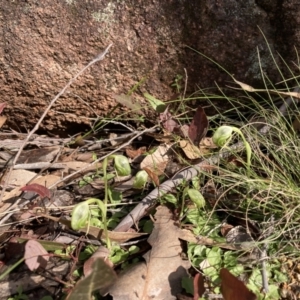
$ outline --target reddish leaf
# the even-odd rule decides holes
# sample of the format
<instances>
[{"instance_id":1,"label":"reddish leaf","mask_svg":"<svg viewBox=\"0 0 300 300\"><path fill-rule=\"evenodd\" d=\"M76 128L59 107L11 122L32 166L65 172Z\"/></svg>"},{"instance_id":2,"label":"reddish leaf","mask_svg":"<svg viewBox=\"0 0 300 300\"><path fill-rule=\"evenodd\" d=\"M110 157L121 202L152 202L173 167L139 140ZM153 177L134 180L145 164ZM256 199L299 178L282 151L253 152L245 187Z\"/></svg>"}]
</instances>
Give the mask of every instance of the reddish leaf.
<instances>
[{"instance_id":1,"label":"reddish leaf","mask_svg":"<svg viewBox=\"0 0 300 300\"><path fill-rule=\"evenodd\" d=\"M32 271L36 270L40 267L45 268L49 259L49 257L48 253L40 243L34 240L28 240L25 246L25 252L24 254L25 262L28 268Z\"/></svg>"},{"instance_id":2,"label":"reddish leaf","mask_svg":"<svg viewBox=\"0 0 300 300\"><path fill-rule=\"evenodd\" d=\"M220 231L222 236L225 237L226 237L226 236L229 232L234 226L226 223L224 223L221 227Z\"/></svg>"},{"instance_id":3,"label":"reddish leaf","mask_svg":"<svg viewBox=\"0 0 300 300\"><path fill-rule=\"evenodd\" d=\"M159 117L161 122L162 122L164 129L171 133L176 129L180 126L179 125L172 117L171 113L168 110L168 106L163 113L160 113L160 117Z\"/></svg>"},{"instance_id":4,"label":"reddish leaf","mask_svg":"<svg viewBox=\"0 0 300 300\"><path fill-rule=\"evenodd\" d=\"M194 290L194 300L199 300L197 299L201 298L205 291L204 283L204 279L201 273L197 273L194 278L193 282Z\"/></svg>"},{"instance_id":5,"label":"reddish leaf","mask_svg":"<svg viewBox=\"0 0 300 300\"><path fill-rule=\"evenodd\" d=\"M3 110L6 106L6 105L5 101L4 103L0 103L0 114L1 114Z\"/></svg>"},{"instance_id":6,"label":"reddish leaf","mask_svg":"<svg viewBox=\"0 0 300 300\"><path fill-rule=\"evenodd\" d=\"M46 187L39 184L34 183L25 186L20 189L21 191L25 191L34 192L38 194L41 198L45 198L46 197L50 199L51 198L51 194L50 190Z\"/></svg>"},{"instance_id":7,"label":"reddish leaf","mask_svg":"<svg viewBox=\"0 0 300 300\"><path fill-rule=\"evenodd\" d=\"M257 299L256 295L247 288L243 282L238 279L233 275L226 269L222 268L220 272L221 282L221 292L224 298L224 300L255 300Z\"/></svg>"},{"instance_id":8,"label":"reddish leaf","mask_svg":"<svg viewBox=\"0 0 300 300\"><path fill-rule=\"evenodd\" d=\"M192 142L198 147L201 140L206 135L208 128L208 124L209 126L208 120L203 108L200 105L197 109L192 121L189 127L188 134L189 137Z\"/></svg>"},{"instance_id":9,"label":"reddish leaf","mask_svg":"<svg viewBox=\"0 0 300 300\"><path fill-rule=\"evenodd\" d=\"M163 123L164 128L169 132L171 133L176 129L177 129L179 125L178 124L175 120L171 119L168 120Z\"/></svg>"}]
</instances>

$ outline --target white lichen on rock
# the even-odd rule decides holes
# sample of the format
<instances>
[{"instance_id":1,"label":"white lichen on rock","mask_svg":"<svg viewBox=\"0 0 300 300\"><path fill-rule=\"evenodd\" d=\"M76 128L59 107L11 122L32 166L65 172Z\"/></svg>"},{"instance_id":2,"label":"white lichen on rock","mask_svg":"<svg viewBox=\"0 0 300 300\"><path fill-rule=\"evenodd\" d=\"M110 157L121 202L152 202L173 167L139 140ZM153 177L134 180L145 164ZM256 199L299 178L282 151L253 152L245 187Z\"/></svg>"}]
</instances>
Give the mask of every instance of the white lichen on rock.
<instances>
[{"instance_id":1,"label":"white lichen on rock","mask_svg":"<svg viewBox=\"0 0 300 300\"><path fill-rule=\"evenodd\" d=\"M115 10L116 6L115 3L111 2L109 2L107 6L102 10L97 11L92 13L92 17L95 21L100 22L102 22L106 24L109 24L114 22L114 18L113 17Z\"/></svg>"}]
</instances>

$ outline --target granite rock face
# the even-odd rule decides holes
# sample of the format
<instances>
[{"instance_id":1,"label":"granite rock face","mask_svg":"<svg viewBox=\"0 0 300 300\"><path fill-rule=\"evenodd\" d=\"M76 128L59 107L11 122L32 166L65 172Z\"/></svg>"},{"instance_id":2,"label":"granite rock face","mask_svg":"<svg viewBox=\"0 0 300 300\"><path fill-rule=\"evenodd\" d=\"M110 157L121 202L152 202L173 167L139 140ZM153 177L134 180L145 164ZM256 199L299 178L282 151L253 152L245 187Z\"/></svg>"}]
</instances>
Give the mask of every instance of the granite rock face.
<instances>
[{"instance_id":1,"label":"granite rock face","mask_svg":"<svg viewBox=\"0 0 300 300\"><path fill-rule=\"evenodd\" d=\"M250 0L246 1L238 0L170 0L166 1L152 0L91 0L87 1L71 0L20 1L3 1L0 7L1 28L0 49L0 100L9 104L4 113L9 117L8 124L22 130L32 128L50 101L78 71L103 50L108 44L114 43L104 61L96 64L80 77L52 108L42 125L43 129L51 131L67 131L81 124L92 124L97 117L105 116L116 104L113 95L127 92L145 77L146 81L137 89L140 94L145 91L163 100L169 100L175 92L171 85L178 74L184 76L186 70L188 77L188 92L193 92L198 89L228 84L229 76L216 65L192 49L196 50L215 61L239 80L258 86L262 83L261 78L261 70L274 82L282 80L270 52L286 73L280 56L282 56L290 67L296 69L293 62L297 63L295 48L299 48L300 32L299 0ZM143 107L145 100L140 96L136 96ZM113 114L118 114L121 110L116 110Z\"/></svg>"}]
</instances>

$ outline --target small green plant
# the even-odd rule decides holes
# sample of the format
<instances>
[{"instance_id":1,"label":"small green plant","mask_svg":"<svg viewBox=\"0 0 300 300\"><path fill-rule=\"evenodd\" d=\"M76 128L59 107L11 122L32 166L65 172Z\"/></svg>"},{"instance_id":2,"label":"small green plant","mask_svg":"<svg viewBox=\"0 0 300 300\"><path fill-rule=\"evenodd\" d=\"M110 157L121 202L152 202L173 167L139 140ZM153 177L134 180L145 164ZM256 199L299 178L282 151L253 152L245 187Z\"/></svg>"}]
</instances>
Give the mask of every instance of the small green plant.
<instances>
[{"instance_id":1,"label":"small green plant","mask_svg":"<svg viewBox=\"0 0 300 300\"><path fill-rule=\"evenodd\" d=\"M22 286L19 286L17 289L18 294L13 297L8 298L8 300L27 300L29 299L27 295L23 294L23 291Z\"/></svg>"},{"instance_id":2,"label":"small green plant","mask_svg":"<svg viewBox=\"0 0 300 300\"><path fill-rule=\"evenodd\" d=\"M126 176L131 174L131 168L128 160L125 156L119 155L113 155L103 161L103 170L104 188L105 192L103 201L95 198L91 198L76 205L74 207L72 211L71 224L72 229L77 230L90 226L95 226L103 228L106 238L107 245L110 250L111 244L108 235L107 209L108 199L114 199L114 196L119 198L122 196L120 194L116 195L116 193L109 187L108 182L110 176L108 176L107 171L108 160L113 158L114 162L114 167L118 176ZM101 214L101 220L99 220L99 215L97 210L91 210L89 206L95 204L98 208Z\"/></svg>"},{"instance_id":3,"label":"small green plant","mask_svg":"<svg viewBox=\"0 0 300 300\"><path fill-rule=\"evenodd\" d=\"M58 249L54 251L55 254L61 256L59 257L64 258L69 259L71 254L72 254L76 247L77 246L71 245L68 246L63 249Z\"/></svg>"},{"instance_id":4,"label":"small green plant","mask_svg":"<svg viewBox=\"0 0 300 300\"><path fill-rule=\"evenodd\" d=\"M183 76L178 74L175 77L174 81L175 82L170 85L175 88L177 93L180 93L182 88L181 81L182 83Z\"/></svg>"},{"instance_id":5,"label":"small green plant","mask_svg":"<svg viewBox=\"0 0 300 300\"><path fill-rule=\"evenodd\" d=\"M220 278L219 276L221 268L225 268L237 277L245 273L246 271L243 264L238 261L240 253L236 251L226 251L216 247L209 247L202 245L190 244L188 247L188 254L192 263L197 269L200 268L211 283L215 286L214 293L219 294L220 292L219 286L220 282ZM268 265L267 269L270 277L269 292L265 295L261 295L262 280L261 277L261 270L257 267L252 270L251 271L247 286L251 290L257 294L259 300L266 299L279 299L278 288L275 283L284 281L288 278L280 271L280 265L273 262L274 263ZM272 278L272 274L277 274L278 278Z\"/></svg>"},{"instance_id":6,"label":"small green plant","mask_svg":"<svg viewBox=\"0 0 300 300\"><path fill-rule=\"evenodd\" d=\"M110 255L110 261L114 263L115 264L119 264L125 261L129 256L138 252L139 251L139 247L135 246L131 246L128 250L126 250L122 248L118 245L114 245L111 250Z\"/></svg>"},{"instance_id":7,"label":"small green plant","mask_svg":"<svg viewBox=\"0 0 300 300\"><path fill-rule=\"evenodd\" d=\"M81 188L87 185L92 182L93 182L93 181L95 177L95 175L85 175L79 182L78 184L80 188Z\"/></svg>"}]
</instances>

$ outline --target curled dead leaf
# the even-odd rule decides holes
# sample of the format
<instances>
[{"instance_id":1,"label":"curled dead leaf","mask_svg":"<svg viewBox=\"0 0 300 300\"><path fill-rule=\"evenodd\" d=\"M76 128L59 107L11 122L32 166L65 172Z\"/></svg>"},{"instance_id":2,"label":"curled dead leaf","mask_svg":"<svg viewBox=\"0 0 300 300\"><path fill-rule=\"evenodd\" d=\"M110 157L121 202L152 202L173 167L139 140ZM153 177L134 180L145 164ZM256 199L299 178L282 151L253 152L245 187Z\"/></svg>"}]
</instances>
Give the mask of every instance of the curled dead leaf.
<instances>
[{"instance_id":1,"label":"curled dead leaf","mask_svg":"<svg viewBox=\"0 0 300 300\"><path fill-rule=\"evenodd\" d=\"M209 123L206 115L203 108L199 106L196 111L192 121L189 127L188 134L188 135L190 139L193 143L194 145L199 146L199 144L202 139L206 135L208 128Z\"/></svg>"},{"instance_id":2,"label":"curled dead leaf","mask_svg":"<svg viewBox=\"0 0 300 300\"><path fill-rule=\"evenodd\" d=\"M46 187L42 185L35 183L24 186L19 190L24 191L34 192L38 194L41 198L46 198L44 197L51 198L51 194L50 190Z\"/></svg>"},{"instance_id":3,"label":"curled dead leaf","mask_svg":"<svg viewBox=\"0 0 300 300\"><path fill-rule=\"evenodd\" d=\"M300 99L300 93L298 92L285 92L277 90L269 89L256 89L249 85L236 80L237 79L234 79L235 83L236 83L244 90L250 92L268 92L274 94L293 97Z\"/></svg>"}]
</instances>

